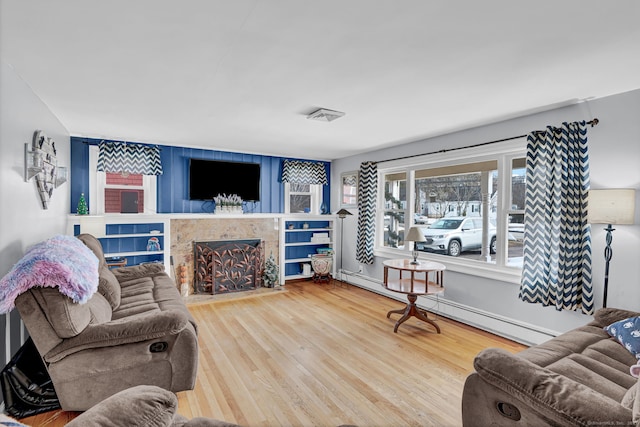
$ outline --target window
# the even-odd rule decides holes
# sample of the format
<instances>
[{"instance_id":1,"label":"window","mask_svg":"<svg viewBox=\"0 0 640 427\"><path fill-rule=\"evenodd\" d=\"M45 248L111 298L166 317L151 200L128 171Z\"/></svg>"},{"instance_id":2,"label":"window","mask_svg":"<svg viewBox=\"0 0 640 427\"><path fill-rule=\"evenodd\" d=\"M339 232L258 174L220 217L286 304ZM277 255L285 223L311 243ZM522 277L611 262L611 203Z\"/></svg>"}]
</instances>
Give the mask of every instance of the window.
<instances>
[{"instance_id":1,"label":"window","mask_svg":"<svg viewBox=\"0 0 640 427\"><path fill-rule=\"evenodd\" d=\"M376 250L382 256L407 256L403 238L405 230L414 225L422 227L426 241L415 243L423 257L458 266L487 269L518 272L522 265L524 214L524 189L526 180L525 155L526 143L523 139L398 160L380 164L378 168L379 182L383 183L379 191L377 241Z\"/></svg>"},{"instance_id":2,"label":"window","mask_svg":"<svg viewBox=\"0 0 640 427\"><path fill-rule=\"evenodd\" d=\"M405 215L407 191L406 184L406 173L392 173L384 176L384 232L383 245L387 247L396 248L404 248Z\"/></svg>"},{"instance_id":3,"label":"window","mask_svg":"<svg viewBox=\"0 0 640 427\"><path fill-rule=\"evenodd\" d=\"M90 170L95 171L95 175L91 174L89 178L90 194L90 212L95 214L116 213L156 213L156 175L125 174L97 172L98 146L91 146L89 152Z\"/></svg>"},{"instance_id":4,"label":"window","mask_svg":"<svg viewBox=\"0 0 640 427\"><path fill-rule=\"evenodd\" d=\"M285 182L285 213L306 213L319 214L322 201L322 185L318 184L302 184Z\"/></svg>"},{"instance_id":5,"label":"window","mask_svg":"<svg viewBox=\"0 0 640 427\"><path fill-rule=\"evenodd\" d=\"M342 207L357 207L357 195L358 175L358 171L353 172L349 172L341 174L341 198L340 203Z\"/></svg>"}]
</instances>

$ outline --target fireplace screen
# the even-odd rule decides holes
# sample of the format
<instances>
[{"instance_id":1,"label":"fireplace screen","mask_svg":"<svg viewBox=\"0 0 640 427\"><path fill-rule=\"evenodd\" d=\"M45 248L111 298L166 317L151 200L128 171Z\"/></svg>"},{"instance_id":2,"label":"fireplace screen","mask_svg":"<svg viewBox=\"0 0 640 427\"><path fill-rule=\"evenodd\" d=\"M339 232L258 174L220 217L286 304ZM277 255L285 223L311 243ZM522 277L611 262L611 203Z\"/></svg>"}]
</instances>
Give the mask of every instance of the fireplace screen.
<instances>
[{"instance_id":1,"label":"fireplace screen","mask_svg":"<svg viewBox=\"0 0 640 427\"><path fill-rule=\"evenodd\" d=\"M235 240L194 242L194 265L195 269L194 280L194 289L197 294L216 294L251 290L261 286L264 260L261 240Z\"/></svg>"}]
</instances>

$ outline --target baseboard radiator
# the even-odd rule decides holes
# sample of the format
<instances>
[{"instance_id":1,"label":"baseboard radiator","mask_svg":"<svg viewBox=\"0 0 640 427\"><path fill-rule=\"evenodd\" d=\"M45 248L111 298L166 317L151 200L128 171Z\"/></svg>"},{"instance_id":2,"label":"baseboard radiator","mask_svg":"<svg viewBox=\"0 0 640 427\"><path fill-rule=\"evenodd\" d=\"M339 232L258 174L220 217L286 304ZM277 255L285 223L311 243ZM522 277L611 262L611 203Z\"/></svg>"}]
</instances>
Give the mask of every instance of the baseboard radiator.
<instances>
[{"instance_id":1,"label":"baseboard radiator","mask_svg":"<svg viewBox=\"0 0 640 427\"><path fill-rule=\"evenodd\" d=\"M417 303L419 307L437 315L451 319L526 345L533 345L541 343L560 334L560 332L549 330L541 327L455 302L437 295L419 296ZM343 281L353 285L399 301L406 302L405 296L385 289L381 280L375 279L360 273L345 270L341 270L338 275Z\"/></svg>"}]
</instances>

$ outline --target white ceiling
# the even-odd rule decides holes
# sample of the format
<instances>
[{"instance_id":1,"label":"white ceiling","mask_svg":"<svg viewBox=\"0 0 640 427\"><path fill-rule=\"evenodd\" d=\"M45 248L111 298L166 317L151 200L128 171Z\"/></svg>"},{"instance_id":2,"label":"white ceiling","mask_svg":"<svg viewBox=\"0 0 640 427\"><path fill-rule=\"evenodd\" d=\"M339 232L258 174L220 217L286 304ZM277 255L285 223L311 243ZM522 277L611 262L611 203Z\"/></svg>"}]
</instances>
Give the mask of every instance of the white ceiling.
<instances>
[{"instance_id":1,"label":"white ceiling","mask_svg":"<svg viewBox=\"0 0 640 427\"><path fill-rule=\"evenodd\" d=\"M640 88L640 3L636 0L447 1L423 0L108 0L0 0L0 51L2 60L10 65L56 115L72 135L328 160L506 119L570 100L590 99ZM330 123L307 120L306 115L319 107L343 111L347 115Z\"/></svg>"}]
</instances>

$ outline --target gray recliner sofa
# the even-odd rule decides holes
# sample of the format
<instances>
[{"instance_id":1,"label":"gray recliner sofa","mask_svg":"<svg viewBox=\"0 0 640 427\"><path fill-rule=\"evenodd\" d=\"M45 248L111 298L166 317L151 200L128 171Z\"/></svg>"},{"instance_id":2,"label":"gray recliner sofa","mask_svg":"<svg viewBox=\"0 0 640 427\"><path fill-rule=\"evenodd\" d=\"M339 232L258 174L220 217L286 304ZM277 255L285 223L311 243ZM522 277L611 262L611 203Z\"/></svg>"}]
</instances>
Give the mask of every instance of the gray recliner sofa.
<instances>
[{"instance_id":1,"label":"gray recliner sofa","mask_svg":"<svg viewBox=\"0 0 640 427\"><path fill-rule=\"evenodd\" d=\"M111 270L107 267L100 242L91 235L83 234L77 237L93 251L99 261L99 290L84 304L77 304L54 288L34 287L17 297L16 306L33 341L44 361L63 410L84 411L116 393L137 385L154 385L173 392L194 389L198 362L197 327L173 281L158 263L126 267Z\"/></svg>"},{"instance_id":2,"label":"gray recliner sofa","mask_svg":"<svg viewBox=\"0 0 640 427\"><path fill-rule=\"evenodd\" d=\"M560 335L544 343L529 348L517 354L494 348L485 349L477 355L474 361L475 372L466 379L463 392L462 409L464 426L603 426L640 426L640 382L630 374L630 367L636 364L637 360L632 353L604 330L608 325L631 318L638 317L640 313L612 308L599 309L590 323Z\"/></svg>"}]
</instances>

